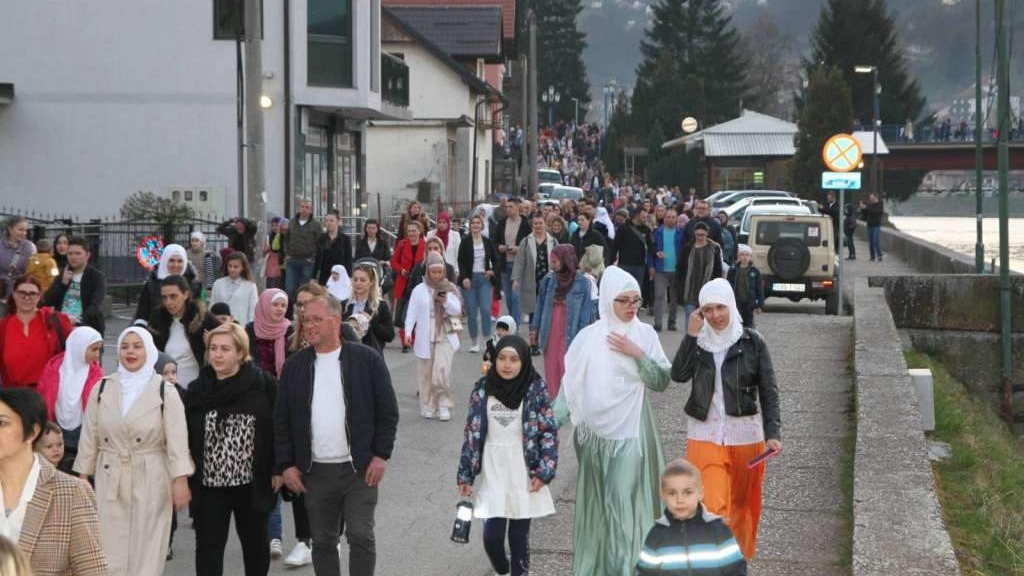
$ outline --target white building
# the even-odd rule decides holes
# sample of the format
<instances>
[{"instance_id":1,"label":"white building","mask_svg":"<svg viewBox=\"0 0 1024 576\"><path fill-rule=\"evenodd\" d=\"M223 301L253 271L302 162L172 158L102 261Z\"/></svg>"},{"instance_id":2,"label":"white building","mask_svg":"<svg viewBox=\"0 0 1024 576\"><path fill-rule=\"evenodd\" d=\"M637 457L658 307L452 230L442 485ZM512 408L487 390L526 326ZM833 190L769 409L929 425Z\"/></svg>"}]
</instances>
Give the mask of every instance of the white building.
<instances>
[{"instance_id":1,"label":"white building","mask_svg":"<svg viewBox=\"0 0 1024 576\"><path fill-rule=\"evenodd\" d=\"M203 212L231 215L240 212L236 88L235 0L161 2L154 0L109 0L98 3L35 0L5 3L0 25L0 199L0 204L83 218L115 214L124 199L139 189L181 198ZM408 118L408 70L404 63L380 55L380 0L295 0L263 4L263 91L273 103L265 112L265 163L270 212L292 213L297 196L313 197L317 214L337 207L344 216L358 214L365 201L365 133L367 120Z\"/></svg>"},{"instance_id":2,"label":"white building","mask_svg":"<svg viewBox=\"0 0 1024 576\"><path fill-rule=\"evenodd\" d=\"M479 60L475 70L456 60L418 30L385 7L382 30L382 51L400 57L409 67L409 98L414 117L412 121L371 121L367 133L367 183L373 205L378 193L383 213L389 213L403 200L417 199L426 204L440 200L445 204L460 209L491 195L493 127L492 105L501 100L500 92L486 81L484 60ZM501 45L501 10L493 7L493 40L496 47Z\"/></svg>"}]
</instances>

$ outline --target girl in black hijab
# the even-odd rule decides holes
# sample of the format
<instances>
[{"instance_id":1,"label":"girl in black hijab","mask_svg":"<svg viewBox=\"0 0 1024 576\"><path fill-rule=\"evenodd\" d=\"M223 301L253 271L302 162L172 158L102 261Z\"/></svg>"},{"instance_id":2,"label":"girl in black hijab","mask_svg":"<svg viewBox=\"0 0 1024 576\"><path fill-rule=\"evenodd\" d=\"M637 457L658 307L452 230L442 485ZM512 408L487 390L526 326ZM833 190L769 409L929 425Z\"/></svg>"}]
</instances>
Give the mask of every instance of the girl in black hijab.
<instances>
[{"instance_id":1,"label":"girl in black hijab","mask_svg":"<svg viewBox=\"0 0 1024 576\"><path fill-rule=\"evenodd\" d=\"M471 397L457 479L460 496L473 500L475 517L484 520L483 537L485 550L496 574L527 575L529 566L528 542L531 519L554 514L554 504L547 486L555 476L558 456L557 427L545 383L533 367L528 343L519 336L510 335L498 340L494 361L487 375L477 382ZM506 534L511 556L506 555L505 546Z\"/></svg>"}]
</instances>

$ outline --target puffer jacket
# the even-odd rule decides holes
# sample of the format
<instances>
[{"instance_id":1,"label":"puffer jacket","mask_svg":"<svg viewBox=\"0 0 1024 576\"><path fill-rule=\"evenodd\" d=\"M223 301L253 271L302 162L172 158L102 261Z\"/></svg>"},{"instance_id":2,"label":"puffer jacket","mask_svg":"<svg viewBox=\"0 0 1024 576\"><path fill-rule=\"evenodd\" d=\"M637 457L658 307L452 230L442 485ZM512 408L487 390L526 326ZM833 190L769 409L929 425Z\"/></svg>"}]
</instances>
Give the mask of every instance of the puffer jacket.
<instances>
[{"instance_id":1,"label":"puffer jacket","mask_svg":"<svg viewBox=\"0 0 1024 576\"><path fill-rule=\"evenodd\" d=\"M725 411L728 416L738 417L758 414L760 405L766 439L780 439L780 410L778 390L771 358L763 337L754 329L744 328L743 336L727 352L722 367L722 377ZM704 422L707 418L715 388L715 366L714 355L698 346L696 338L687 334L678 350L672 365L671 378L681 383L692 379L692 391L684 409L686 414Z\"/></svg>"},{"instance_id":2,"label":"puffer jacket","mask_svg":"<svg viewBox=\"0 0 1024 576\"><path fill-rule=\"evenodd\" d=\"M531 385L523 401L523 442L524 456L529 476L548 484L555 478L558 458L558 439L557 426L545 383L538 377ZM482 377L477 383L471 396L457 476L458 485L472 485L481 471L488 424L487 410L486 377Z\"/></svg>"}]
</instances>

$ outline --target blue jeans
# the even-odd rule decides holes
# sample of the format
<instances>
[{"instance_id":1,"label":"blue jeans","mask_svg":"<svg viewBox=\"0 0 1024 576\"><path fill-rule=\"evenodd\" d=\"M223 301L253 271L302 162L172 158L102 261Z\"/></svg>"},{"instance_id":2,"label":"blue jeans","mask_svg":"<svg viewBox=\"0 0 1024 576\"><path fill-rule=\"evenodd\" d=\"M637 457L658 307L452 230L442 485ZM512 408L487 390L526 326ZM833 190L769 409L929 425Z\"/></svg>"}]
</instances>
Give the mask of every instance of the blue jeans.
<instances>
[{"instance_id":1,"label":"blue jeans","mask_svg":"<svg viewBox=\"0 0 1024 576\"><path fill-rule=\"evenodd\" d=\"M280 493L278 493L276 499L274 507L269 514L268 521L268 536L270 540L283 540L281 506L282 499Z\"/></svg>"},{"instance_id":2,"label":"blue jeans","mask_svg":"<svg viewBox=\"0 0 1024 576\"><path fill-rule=\"evenodd\" d=\"M513 263L506 263L504 272L502 274L502 289L506 307L510 316L514 319L518 326L522 320L522 316L519 304L519 297L517 293L512 290L512 280L511 275L513 267Z\"/></svg>"},{"instance_id":3,"label":"blue jeans","mask_svg":"<svg viewBox=\"0 0 1024 576\"><path fill-rule=\"evenodd\" d=\"M474 272L472 276L470 289L461 288L466 308L466 316L470 337L475 343L478 333L477 317L479 316L480 328L485 339L489 337L491 325L490 312L492 293L492 287L490 281L484 273Z\"/></svg>"},{"instance_id":4,"label":"blue jeans","mask_svg":"<svg viewBox=\"0 0 1024 576\"><path fill-rule=\"evenodd\" d=\"M296 258L289 258L286 267L286 291L291 302L294 302L297 290L300 286L309 282L313 274L314 263L308 260Z\"/></svg>"},{"instance_id":5,"label":"blue jeans","mask_svg":"<svg viewBox=\"0 0 1024 576\"><path fill-rule=\"evenodd\" d=\"M870 255L872 260L882 258L882 252L880 246L881 226L874 226L872 227L867 227L868 235Z\"/></svg>"}]
</instances>

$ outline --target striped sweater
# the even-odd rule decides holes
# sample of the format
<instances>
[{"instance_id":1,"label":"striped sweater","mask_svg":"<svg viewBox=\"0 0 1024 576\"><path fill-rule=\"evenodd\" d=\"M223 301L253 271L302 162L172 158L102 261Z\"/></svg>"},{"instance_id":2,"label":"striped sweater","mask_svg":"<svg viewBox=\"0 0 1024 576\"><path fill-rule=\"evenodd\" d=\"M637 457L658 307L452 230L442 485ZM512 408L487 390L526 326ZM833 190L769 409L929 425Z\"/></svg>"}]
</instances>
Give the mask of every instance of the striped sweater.
<instances>
[{"instance_id":1,"label":"striped sweater","mask_svg":"<svg viewBox=\"0 0 1024 576\"><path fill-rule=\"evenodd\" d=\"M720 517L706 511L700 504L697 513L693 518L681 521L676 519L666 510L664 515L658 519L648 534L641 552L635 574L639 576L685 575L690 576L747 576L746 562L732 533Z\"/></svg>"}]
</instances>

